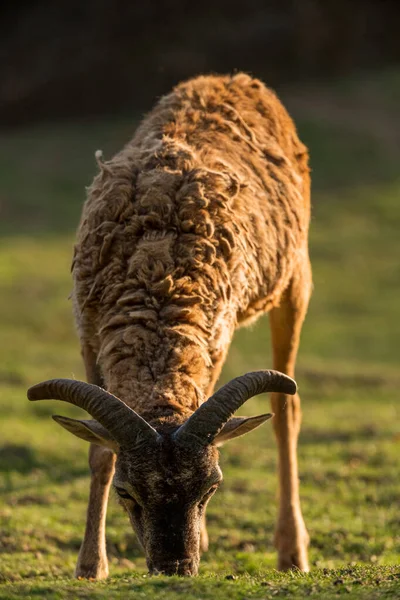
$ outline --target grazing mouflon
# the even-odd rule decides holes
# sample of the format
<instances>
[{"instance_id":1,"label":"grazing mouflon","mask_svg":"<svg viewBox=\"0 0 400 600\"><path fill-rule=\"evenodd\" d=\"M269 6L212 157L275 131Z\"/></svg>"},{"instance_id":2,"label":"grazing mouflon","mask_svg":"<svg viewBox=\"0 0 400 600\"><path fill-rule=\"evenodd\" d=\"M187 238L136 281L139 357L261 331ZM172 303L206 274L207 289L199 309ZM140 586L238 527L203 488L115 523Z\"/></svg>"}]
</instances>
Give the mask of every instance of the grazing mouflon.
<instances>
[{"instance_id":1,"label":"grazing mouflon","mask_svg":"<svg viewBox=\"0 0 400 600\"><path fill-rule=\"evenodd\" d=\"M310 211L308 153L298 138L294 124L276 96L259 81L244 74L232 76L201 76L177 86L170 94L162 98L138 128L132 140L111 161L103 161L101 153L96 153L100 170L88 192L78 232L73 263L73 302L88 383L62 379L39 384L28 390L29 399L60 399L84 408L94 420L75 420L58 416L54 419L69 431L90 442L91 485L86 528L76 570L78 577L102 578L108 574L105 538L105 520L109 489L112 481L143 547L150 572L197 574L200 550L208 548L204 509L221 481L217 446L257 427L271 416L232 417L236 411L251 395L272 391L273 422L279 451L279 513L275 539L279 568L308 570L307 553L308 537L300 507L296 448L300 424L300 401L293 378L301 328L312 288L307 242ZM212 395L236 327L251 322L269 310L275 371L259 371L236 378Z\"/></svg>"}]
</instances>

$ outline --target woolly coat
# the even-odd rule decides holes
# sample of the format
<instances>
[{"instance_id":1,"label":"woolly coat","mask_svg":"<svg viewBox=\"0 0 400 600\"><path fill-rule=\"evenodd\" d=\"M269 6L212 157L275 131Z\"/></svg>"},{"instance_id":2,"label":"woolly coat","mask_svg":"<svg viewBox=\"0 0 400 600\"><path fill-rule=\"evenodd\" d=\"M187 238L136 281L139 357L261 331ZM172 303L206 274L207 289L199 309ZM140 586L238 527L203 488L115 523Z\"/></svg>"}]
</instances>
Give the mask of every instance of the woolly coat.
<instances>
[{"instance_id":1,"label":"woolly coat","mask_svg":"<svg viewBox=\"0 0 400 600\"><path fill-rule=\"evenodd\" d=\"M309 175L307 150L297 137L295 126L275 94L259 81L243 74L232 76L202 76L179 85L168 95L162 98L138 128L132 140L110 161L100 163L100 172L89 189L78 232L73 265L75 317L82 342L95 352L107 388L146 418L172 414L188 416L210 394L226 354L235 328L277 305L294 272L306 253L309 216Z\"/></svg>"}]
</instances>

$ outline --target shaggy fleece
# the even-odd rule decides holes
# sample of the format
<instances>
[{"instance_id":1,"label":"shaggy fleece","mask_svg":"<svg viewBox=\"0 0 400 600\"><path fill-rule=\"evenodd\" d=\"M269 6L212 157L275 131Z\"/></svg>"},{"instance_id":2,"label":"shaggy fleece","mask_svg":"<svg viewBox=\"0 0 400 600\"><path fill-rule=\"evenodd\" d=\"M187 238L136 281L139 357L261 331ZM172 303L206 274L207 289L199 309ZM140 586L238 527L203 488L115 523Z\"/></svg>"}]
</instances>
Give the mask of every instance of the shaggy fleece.
<instances>
[{"instance_id":1,"label":"shaggy fleece","mask_svg":"<svg viewBox=\"0 0 400 600\"><path fill-rule=\"evenodd\" d=\"M132 140L112 160L104 161L98 156L100 170L89 189L79 228L73 264L75 314L81 339L95 352L108 389L149 420L170 414L186 416L208 397L218 376L235 328L277 305L297 266L307 251L307 234L309 218L309 174L307 149L298 139L294 124L275 94L259 81L244 74L232 76L202 76L181 84L160 100L139 126Z\"/></svg>"}]
</instances>

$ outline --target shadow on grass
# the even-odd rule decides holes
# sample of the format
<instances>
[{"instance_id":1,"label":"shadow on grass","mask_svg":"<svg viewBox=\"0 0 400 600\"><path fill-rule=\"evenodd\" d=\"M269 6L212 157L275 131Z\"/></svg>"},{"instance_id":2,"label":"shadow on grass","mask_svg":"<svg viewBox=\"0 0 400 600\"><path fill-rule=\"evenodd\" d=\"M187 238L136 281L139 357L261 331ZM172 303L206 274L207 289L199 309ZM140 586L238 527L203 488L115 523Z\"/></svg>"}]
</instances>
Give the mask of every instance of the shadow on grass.
<instances>
[{"instance_id":1,"label":"shadow on grass","mask_svg":"<svg viewBox=\"0 0 400 600\"><path fill-rule=\"evenodd\" d=\"M378 427L370 426L366 426L360 429L355 429L351 431L345 431L335 430L323 431L311 428L304 427L300 433L300 443L302 446L320 444L325 445L331 443L339 442L344 444L354 441L358 441L376 439L380 438L381 439L387 438L387 435L379 432Z\"/></svg>"},{"instance_id":2,"label":"shadow on grass","mask_svg":"<svg viewBox=\"0 0 400 600\"><path fill-rule=\"evenodd\" d=\"M63 483L89 474L88 467L82 463L81 465L77 465L70 461L66 461L64 457L55 456L48 460L42 460L32 446L17 444L6 444L0 447L0 474L3 474L5 487L5 491L12 491L14 487L11 481L11 473L18 473L24 475L29 475L38 470L45 475L47 479L55 483Z\"/></svg>"},{"instance_id":3,"label":"shadow on grass","mask_svg":"<svg viewBox=\"0 0 400 600\"><path fill-rule=\"evenodd\" d=\"M38 468L44 467L38 459L34 450L31 446L12 444L6 444L0 448L0 472L6 473L8 472L15 471L23 474L27 474Z\"/></svg>"},{"instance_id":4,"label":"shadow on grass","mask_svg":"<svg viewBox=\"0 0 400 600\"><path fill-rule=\"evenodd\" d=\"M305 383L310 386L313 390L320 388L331 391L336 390L341 390L344 388L351 389L364 390L379 389L398 390L400 386L400 377L391 375L368 374L352 373L328 372L318 371L310 369L298 368L297 375L302 377Z\"/></svg>"}]
</instances>

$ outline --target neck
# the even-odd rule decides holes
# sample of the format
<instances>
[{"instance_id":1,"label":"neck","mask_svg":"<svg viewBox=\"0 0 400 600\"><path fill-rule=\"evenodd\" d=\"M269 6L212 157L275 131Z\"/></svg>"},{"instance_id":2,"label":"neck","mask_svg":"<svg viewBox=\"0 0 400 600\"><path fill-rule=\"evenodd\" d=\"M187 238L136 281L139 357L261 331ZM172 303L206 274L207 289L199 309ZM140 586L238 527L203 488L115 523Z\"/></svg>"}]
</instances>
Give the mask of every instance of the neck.
<instances>
[{"instance_id":1,"label":"neck","mask_svg":"<svg viewBox=\"0 0 400 600\"><path fill-rule=\"evenodd\" d=\"M134 340L136 344L128 345L124 344L124 352L117 351L103 358L102 365L108 390L120 398L145 418L159 418L174 415L186 417L196 410L205 398L214 372L214 366L209 346L200 339L195 339L188 329L185 334L172 331L163 331L160 336L142 327L137 327ZM118 356L118 361L113 360L114 356Z\"/></svg>"}]
</instances>

